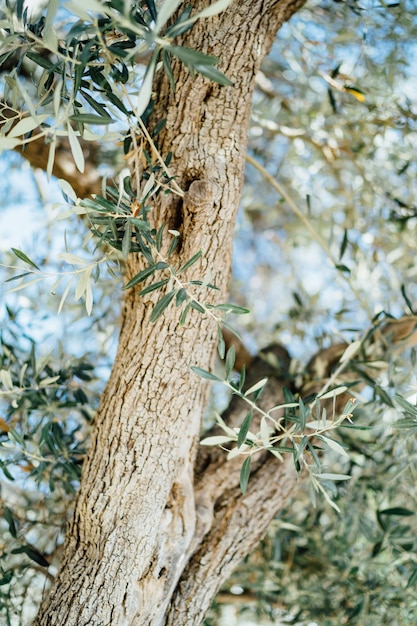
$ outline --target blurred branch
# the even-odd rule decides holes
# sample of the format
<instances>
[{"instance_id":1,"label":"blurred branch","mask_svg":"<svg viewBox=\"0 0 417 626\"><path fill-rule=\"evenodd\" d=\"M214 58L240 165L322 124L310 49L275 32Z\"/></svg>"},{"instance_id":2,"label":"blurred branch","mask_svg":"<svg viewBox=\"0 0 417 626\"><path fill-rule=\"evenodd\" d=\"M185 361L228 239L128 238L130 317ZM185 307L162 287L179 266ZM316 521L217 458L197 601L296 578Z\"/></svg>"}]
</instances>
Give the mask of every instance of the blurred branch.
<instances>
[{"instance_id":1,"label":"blurred branch","mask_svg":"<svg viewBox=\"0 0 417 626\"><path fill-rule=\"evenodd\" d=\"M417 345L417 315L409 315L398 319L394 318L375 323L373 327L367 330L362 340L355 343L356 349L353 344L341 343L335 344L326 349L320 351L312 357L307 365L304 379L299 391L300 395L304 397L324 393L330 386L356 382L355 387L357 391L375 377L375 372L387 367L393 354L398 354ZM334 408L335 413L340 413L352 394L349 390L335 399ZM353 349L349 357L345 359L350 345ZM331 399L328 404L332 403Z\"/></svg>"},{"instance_id":2,"label":"blurred branch","mask_svg":"<svg viewBox=\"0 0 417 626\"><path fill-rule=\"evenodd\" d=\"M312 225L310 221L298 207L287 192L261 164L248 154L245 160L258 170L269 184L274 188L287 203L290 208L293 212L300 220L311 234L314 239L320 246L335 268L338 271L339 262L333 254L325 241ZM341 270L337 273L344 279L362 307L364 311L369 311L369 303L365 301L361 294L354 286L346 275Z\"/></svg>"},{"instance_id":3,"label":"blurred branch","mask_svg":"<svg viewBox=\"0 0 417 626\"><path fill-rule=\"evenodd\" d=\"M259 399L258 406L264 411L283 402L283 386L291 388L293 392L303 398L324 393L330 388L348 383L355 382L358 388L368 383L366 373L376 366L378 371L386 364L387 368L392 355L417 346L417 316L411 315L396 319L392 318L375 324L365 332L363 338L351 344L339 343L321 350L310 359L301 375L302 380L296 386L289 372L291 358L286 349L278 344L274 344L260 351L258 355L252 357L242 343L227 334L225 338L227 345L234 344L241 363L248 367L244 389L248 389L262 378L267 378L268 382ZM226 489L233 488L242 464L238 457L228 462L224 451L217 447L203 446L198 449L196 468L196 476L206 497L210 494L206 481L210 481L209 475L217 476L213 483L213 497L220 499L219 483ZM239 396L233 396L228 408L224 411L222 418L229 427L239 427L248 411L248 406ZM340 414L352 394L349 388L346 392L325 402L334 413ZM215 425L206 436L213 436L223 432ZM254 415L251 428L255 433L259 427L258 418ZM258 460L260 468L266 461L266 457ZM363 381L359 379L364 372Z\"/></svg>"},{"instance_id":4,"label":"blurred branch","mask_svg":"<svg viewBox=\"0 0 417 626\"><path fill-rule=\"evenodd\" d=\"M248 350L240 339L233 333L226 328L228 327L223 327L222 332L226 347L226 352L233 345L235 349L235 364L234 368L236 371L240 371L244 365L246 369L248 369L255 357Z\"/></svg>"},{"instance_id":5,"label":"blurred branch","mask_svg":"<svg viewBox=\"0 0 417 626\"><path fill-rule=\"evenodd\" d=\"M54 163L52 173L56 178L65 180L71 185L78 197L86 197L101 191L101 176L97 170L99 150L99 145L95 142L86 142L80 138L80 142L85 158L85 169L83 174L76 168L67 137L57 139ZM15 151L28 161L32 167L46 171L49 157L49 144L45 142L44 138L39 139L16 147ZM15 111L4 102L0 102L0 129L7 122L16 115Z\"/></svg>"}]
</instances>

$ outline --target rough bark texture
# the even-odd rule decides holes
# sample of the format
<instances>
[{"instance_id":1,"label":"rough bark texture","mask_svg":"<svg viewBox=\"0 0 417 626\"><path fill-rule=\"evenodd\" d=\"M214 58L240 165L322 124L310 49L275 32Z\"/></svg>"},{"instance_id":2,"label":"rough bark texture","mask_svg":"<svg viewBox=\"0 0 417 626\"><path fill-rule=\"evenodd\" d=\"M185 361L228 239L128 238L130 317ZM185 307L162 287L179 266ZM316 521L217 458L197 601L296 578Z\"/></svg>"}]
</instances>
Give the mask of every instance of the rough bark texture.
<instances>
[{"instance_id":1,"label":"rough bark texture","mask_svg":"<svg viewBox=\"0 0 417 626\"><path fill-rule=\"evenodd\" d=\"M222 455L205 453L194 476L200 424L207 398L208 387L188 369L192 364L211 369L216 341L216 326L194 310L185 328L178 328L178 309L169 309L154 325L148 321L156 298L154 293L139 299L133 290L126 295L118 354L98 412L97 421L67 537L61 569L35 620L36 626L71 626L184 625L200 623L220 584L263 534L272 518L287 500L296 480L291 463L281 465L274 458L258 458L246 497L238 488L240 462L226 463ZM167 116L167 127L160 139L161 153L173 152L172 167L180 186L187 192L183 202L170 195L155 208L155 222L170 224L182 233L181 245L174 263L179 266L202 248L201 263L190 270L189 276L200 278L209 270L219 292L213 292L213 302L225 302L230 272L233 231L242 185L247 133L254 76L280 25L302 4L304 0L239 0L219 16L197 24L182 43L223 59L221 68L234 82L233 87L221 87L199 76L192 77L180 63L173 66L177 87L174 95L163 78L156 82L157 97L154 120ZM142 268L140 259L131 258L127 274L132 275ZM195 2L196 11L207 3Z\"/></svg>"}]
</instances>

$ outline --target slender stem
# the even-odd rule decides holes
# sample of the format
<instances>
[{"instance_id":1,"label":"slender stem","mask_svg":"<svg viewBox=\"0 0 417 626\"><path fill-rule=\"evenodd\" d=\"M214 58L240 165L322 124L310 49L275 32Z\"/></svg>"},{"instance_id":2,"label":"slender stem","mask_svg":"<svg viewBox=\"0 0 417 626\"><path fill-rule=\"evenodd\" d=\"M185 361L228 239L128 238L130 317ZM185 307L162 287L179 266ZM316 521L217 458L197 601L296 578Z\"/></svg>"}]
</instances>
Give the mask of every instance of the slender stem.
<instances>
[{"instance_id":1,"label":"slender stem","mask_svg":"<svg viewBox=\"0 0 417 626\"><path fill-rule=\"evenodd\" d=\"M247 154L245 160L258 170L272 187L282 196L295 215L297 216L323 250L334 266L337 267L338 261L331 251L325 240L321 236L315 229L305 215L298 207L286 191L264 167L257 161L254 158ZM338 274L348 283L349 287L363 308L366 312L367 310L371 320L373 316L369 310L368 304L364 299L361 293L354 287L346 276L341 272Z\"/></svg>"},{"instance_id":2,"label":"slender stem","mask_svg":"<svg viewBox=\"0 0 417 626\"><path fill-rule=\"evenodd\" d=\"M161 155L156 147L154 142L147 129L146 126L140 116L136 116L137 121L153 152L167 176L171 178L172 176ZM174 178L171 182L172 182L173 189L171 191L182 197L184 196L184 192L176 182ZM120 86L132 110L135 108L131 99L124 85Z\"/></svg>"}]
</instances>

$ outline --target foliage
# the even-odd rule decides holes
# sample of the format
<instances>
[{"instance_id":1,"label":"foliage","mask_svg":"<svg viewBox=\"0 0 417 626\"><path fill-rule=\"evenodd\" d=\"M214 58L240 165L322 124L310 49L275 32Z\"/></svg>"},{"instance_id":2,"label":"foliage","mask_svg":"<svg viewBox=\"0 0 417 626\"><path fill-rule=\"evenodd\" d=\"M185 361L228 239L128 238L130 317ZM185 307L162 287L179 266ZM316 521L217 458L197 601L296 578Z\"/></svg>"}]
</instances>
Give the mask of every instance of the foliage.
<instances>
[{"instance_id":1,"label":"foliage","mask_svg":"<svg viewBox=\"0 0 417 626\"><path fill-rule=\"evenodd\" d=\"M232 83L214 66L218 59L174 44L175 39L192 27L196 20L213 15L227 7L231 0L220 0L204 11L191 15L191 5L182 12L174 23L166 25L180 2L164 2L158 9L153 0L132 3L115 0L108 2L72 0L69 4L70 13L65 15L65 27L57 35L55 23L59 5L56 0L48 3L46 14L33 23L23 2L17 2L15 11L8 6L3 15L2 53L0 57L0 66L11 62L13 70L6 75L5 100L14 103L8 110L0 141L0 148L12 148L44 136L50 145L49 152L48 174L52 172L57 136L67 136L76 166L83 173L85 164L79 137L91 140L98 137L88 130L90 126L108 126L118 118L141 117L151 98L152 80L160 58L164 70L168 75L174 88L171 64L172 58L177 57L193 71L197 71L225 85ZM35 65L36 93L30 93L21 78L28 62ZM134 107L128 89L132 95L139 89L140 79L138 59L144 54L151 54Z\"/></svg>"},{"instance_id":2,"label":"foliage","mask_svg":"<svg viewBox=\"0 0 417 626\"><path fill-rule=\"evenodd\" d=\"M408 82L415 46L407 44L415 37L417 25L411 4L364 2L346 3L316 2L298 13L282 30L258 78L249 146L251 152L307 218L317 234L308 234L289 202L279 202L262 174L248 164L242 213L235 239L236 253L234 295L236 302L252 302L252 317L241 318L243 337L255 335L259 346L279 340L305 364L305 352L329 345L329 337L356 338L357 329L366 327L374 316L384 310L396 315L415 310L416 293L412 251L415 246L416 98ZM351 482L340 483L335 500L341 511L340 516L331 514L320 499L313 512L308 506L310 495L307 491L281 515L258 550L247 558L220 595L211 623L221 623L222 602L232 603L255 623L271 623L292 613L294 623L343 624L412 624L416 621L415 590L415 502L411 495L415 472L415 406L392 404L395 387L414 399L415 385L415 353L407 351L401 357L392 355L388 370L373 374L375 384L362 395L364 403L354 420L371 428L355 432L354 440L341 428L337 437L348 446L351 467L341 462L339 472L352 474ZM351 271L331 271L320 250L323 240L333 257ZM345 90L345 85L357 87L365 96L364 102ZM332 471L337 471L343 456L331 461ZM335 83L328 80L336 68Z\"/></svg>"},{"instance_id":3,"label":"foliage","mask_svg":"<svg viewBox=\"0 0 417 626\"><path fill-rule=\"evenodd\" d=\"M312 489L312 494L319 492L324 496L330 505L339 510L328 494L322 482L350 479L348 475L323 472L317 451L322 445L342 455L347 455L344 447L327 435L347 421L351 422L352 412L355 407L354 398L347 402L340 415L333 414L328 416L326 408L320 403L330 399L334 400L349 389L344 385L317 394L310 406L305 406L302 397L296 398L288 388L283 389L286 402L270 407L266 412L258 405L257 401L268 382L268 378L263 378L245 390L245 368L241 370L238 381L232 371L235 364L235 350L232 345L226 354L224 385L247 405L248 412L239 427L231 428L218 414L216 418L217 424L225 434L206 437L201 441L201 445L219 445L223 447L235 444L229 451L228 459L241 455L247 456L242 465L240 481L242 492L246 492L250 475L251 456L262 451L267 451L283 462L284 454L292 454L297 471L307 471ZM203 378L220 381L218 377L200 368L192 366L192 370ZM251 432L252 421L259 425L259 432ZM308 465L311 456L314 466ZM342 354L341 362L346 361Z\"/></svg>"},{"instance_id":4,"label":"foliage","mask_svg":"<svg viewBox=\"0 0 417 626\"><path fill-rule=\"evenodd\" d=\"M207 279L185 283L178 278L200 258L200 251L179 268L171 267L168 262L178 243L179 232L170 231L172 239L165 258L161 253L166 231L164 223L157 229L151 225L148 214L152 212L152 202L162 192L185 196L168 169L171 153L162 158L158 151L157 136L167 120L160 120L150 135L145 124L152 110L151 91L152 81L159 59L175 90L170 58L176 57L191 69L225 86L232 83L213 66L219 60L194 50L174 45L173 40L191 28L197 20L215 15L230 5L230 0L219 0L203 11L193 14L191 5L184 10L173 24L166 26L180 2L165 2L158 8L153 1L125 3L118 0L103 4L92 0L87 4L75 1L70 4L72 15L65 15L66 32L60 32L59 41L54 29L54 21L58 8L57 2L48 3L46 16L41 15L36 23L30 23L30 16L20 1L9 13L0 60L7 69L7 62L12 58L13 68L6 76L4 100L19 104L12 106L4 104L4 121L0 138L0 148L13 148L44 137L49 146L48 175L52 173L57 137L67 136L74 161L80 172L84 171L84 155L79 139L96 140L99 136L91 132L90 126L107 126L114 121L106 107L117 107L117 116L129 130L100 135L101 140L122 140L126 160L133 154L132 178L128 175L121 179L121 189L103 185L104 195L79 201L68 183L61 180L61 187L69 202L74 203L76 215L83 215L84 208L98 247L104 244L121 252L124 259L131 252L141 253L148 263L147 267L127 283L126 288L136 286L157 272L169 275L140 290L140 296L174 283L174 287L163 295L155 306L152 321L156 320L175 298L177 307L185 304L181 319L183 325L191 308L204 313L216 307L200 302L188 293L187 288L193 284L203 289L213 287ZM72 276L78 278L75 290L76 300L84 296L87 313L91 314L93 303L91 279L97 277L101 263L111 264L118 256L107 254L90 263L72 253L62 253L61 258L78 267ZM29 270L13 276L10 280L25 280L15 290L21 289L42 279L42 271L24 252L14 249L15 255L29 265ZM25 75L25 59L35 64L43 71L39 77L31 70L37 89L38 100L34 103L18 75ZM140 54L152 54L140 86ZM72 283L72 278L63 292L59 309L63 306ZM133 105L133 96L139 89L139 96ZM242 307L235 307L234 312L243 312ZM221 324L223 320L210 313ZM61 280L58 276L54 290Z\"/></svg>"},{"instance_id":5,"label":"foliage","mask_svg":"<svg viewBox=\"0 0 417 626\"><path fill-rule=\"evenodd\" d=\"M332 256L351 271L332 273L318 247L298 224L299 218L287 204L279 203L271 188L266 187L264 176L248 166L244 202L247 212L241 224L246 249L251 245L245 266L236 272L254 286L251 296L252 302L263 301L256 287L266 281L275 306L254 308L257 332L266 331L261 343L269 342L279 313L291 307L292 325L285 327L293 351L298 342L300 351L310 339L305 330L314 324L317 339L324 345L329 335L338 333L341 326L346 329L363 328L382 308L397 316L408 308L400 291L401 283L407 289L414 283L410 258L394 252L404 247L412 249L414 236L413 199L415 192L415 100L407 82L409 61L415 48L406 44L415 37L416 23L410 5L390 9L377 2L354 3L355 11L332 2L316 2L309 9L299 12L281 32L258 80L259 89L255 97L250 146L251 153L284 188L330 250ZM345 83L363 90L366 99L362 103L343 89ZM323 274L338 286L329 297L321 279ZM277 266L285 268L287 278L285 286L275 280ZM304 265L304 272L297 271L307 253L310 260L309 269ZM246 265L256 256L262 260L256 267ZM252 221L257 229L252 236L249 231ZM326 79L336 71L331 85ZM334 109L330 94L338 105ZM260 329L259 314L263 323Z\"/></svg>"},{"instance_id":6,"label":"foliage","mask_svg":"<svg viewBox=\"0 0 417 626\"><path fill-rule=\"evenodd\" d=\"M18 314L7 308L7 317L3 320L0 339L0 378L1 382L0 401L0 469L6 481L2 481L1 507L3 535L9 538L3 543L0 558L0 613L9 624L15 611L24 622L33 611L33 602L39 602L39 590L36 575L37 570L45 572L54 561L63 538L66 510L78 486L80 474L97 394L93 393L93 366L83 358L74 357L70 360L68 355L37 354L39 348L34 340L20 326ZM23 587L33 587L33 592L21 595L15 591L16 582Z\"/></svg>"},{"instance_id":7,"label":"foliage","mask_svg":"<svg viewBox=\"0 0 417 626\"><path fill-rule=\"evenodd\" d=\"M415 248L416 103L408 85L416 24L411 5L379 2L312 2L283 29L258 77L250 136L247 182L236 238L235 271L231 304L210 305L205 292L214 288L209 275L192 279L183 276L200 258L199 251L180 268L169 263L179 235L152 220L152 203L162 192L183 195L169 169L171 156L158 154L158 136L166 120L162 119L151 136L145 126L151 110L151 82L155 71L165 71L175 89L172 68L175 58L214 81L229 84L215 66L217 60L173 43L198 19L225 8L229 2L216 2L197 16L188 7L174 23L171 18L179 2L99 2L83 0L67 4L75 17L71 24L53 1L44 15L32 24L22 2L16 3L14 27L2 31L3 66L11 62L5 93L13 114L2 128L0 148L10 148L43 136L50 145L49 173L59 138L67 136L78 170L85 168L80 139L119 142L134 175L122 173L117 186L106 182L118 172L106 174L101 195L79 202L70 187L60 184L73 213L84 218L92 230L84 242L85 257L70 251L83 246L71 243L60 259L73 266L69 273L54 268L54 292L68 279L56 310L68 305L71 285L93 317L89 333L98 328L103 301L114 288L114 280L106 285L99 268L106 265L114 275L129 253L141 252L148 266L126 284L145 295L155 291L154 322L170 305L179 307L179 324L185 324L188 311L195 308L223 328L225 313L253 312L241 318L238 330L256 346L278 341L287 345L296 359L291 368L294 379L305 376L307 357L336 337L362 342L365 328L378 328L378 320L415 312L414 257L408 253ZM247 489L251 456L267 448L275 454L289 453L311 473L310 490L281 514L257 552L247 558L229 583L259 597L258 614L277 619L276 603L293 614L295 621L316 619L321 624L412 624L415 620L414 586L416 581L415 510L408 487L414 475L416 407L408 401L413 353L388 355L388 369L361 369L363 407L355 414L356 430L340 428L335 441L319 431L320 427L347 426L352 407L326 418L321 405L288 394L283 420L274 418L273 409L260 411L257 402L266 380L244 391L244 371L233 375L234 357L219 332L219 352L226 374L193 368L201 377L226 384L228 391L246 402L249 408L240 428L230 429L225 423L222 443L233 446L231 455L242 454L241 487ZM21 591L36 590L46 563L54 563L61 543L66 508L77 481L97 397L90 366L102 357L99 335L94 355L42 354L42 340L26 337L9 305L3 325L1 381L1 469L17 486L12 494L5 483L2 494L2 529L7 542L1 557L0 607L9 622L15 610L27 622ZM39 256L15 247L20 275L7 273L7 280L24 280L14 292L16 307L23 307L20 288L30 280L28 312L36 312L37 288L45 273ZM321 436L328 452L318 458L310 433ZM314 495L319 487L341 516ZM328 477L351 475L353 480L335 485ZM106 332L113 333L114 317L105 315ZM250 432L255 416L261 416L259 431ZM1 27L13 11L7 4ZM55 16L62 22L56 31Z\"/></svg>"},{"instance_id":8,"label":"foliage","mask_svg":"<svg viewBox=\"0 0 417 626\"><path fill-rule=\"evenodd\" d=\"M309 497L306 490L278 517L258 549L243 562L220 594L219 599L232 592L238 607L243 613L269 623L286 616L285 623L308 623L312 621L322 625L345 624L368 624L372 626L382 624L414 624L417 614L415 591L417 548L415 539L417 526L415 499L409 492L415 473L416 445L415 438L402 438L388 426L388 421L380 409L369 417L373 429L356 432L353 440L350 430L339 432L343 442L348 445L350 460L341 462L340 470L352 474L352 479L340 489L336 500L342 512L336 519L320 500L313 511L307 504ZM215 623L221 612L219 604L207 624ZM404 405L407 412L415 415L416 405ZM292 620L285 612L290 605Z\"/></svg>"}]
</instances>

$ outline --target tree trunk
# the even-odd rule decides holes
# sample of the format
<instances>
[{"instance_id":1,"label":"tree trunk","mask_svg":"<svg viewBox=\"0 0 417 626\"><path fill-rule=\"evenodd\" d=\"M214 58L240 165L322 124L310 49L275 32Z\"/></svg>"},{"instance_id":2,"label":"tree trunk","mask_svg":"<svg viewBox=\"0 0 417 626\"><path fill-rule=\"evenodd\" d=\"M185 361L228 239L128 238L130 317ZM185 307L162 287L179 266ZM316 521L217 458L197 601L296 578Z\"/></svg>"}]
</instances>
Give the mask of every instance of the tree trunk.
<instances>
[{"instance_id":1,"label":"tree trunk","mask_svg":"<svg viewBox=\"0 0 417 626\"><path fill-rule=\"evenodd\" d=\"M216 342L216 324L209 318L193 310L183 328L178 326L178 308L168 308L155 324L149 320L156 297L155 292L139 298L132 289L125 296L119 347L112 373L103 394L74 512L68 529L61 569L34 622L38 626L70 626L179 625L200 624L217 590L241 558L258 542L271 520L291 494L295 480L292 462L280 465L276 459L261 456L254 468L247 495L243 497L238 487L240 461L228 462L218 453L199 453L198 438L208 392L207 385L189 370L193 364L208 370L212 367ZM233 80L233 87L221 87L198 75L192 78L181 63L173 64L177 92L173 93L164 77L155 80L157 98L153 120L167 117L167 126L159 140L162 155L173 152L171 168L179 185L186 192L184 201L168 195L155 208L156 222L170 225L181 232L181 247L170 261L179 267L201 248L203 252L200 262L188 270L188 278L201 278L209 271L218 290L209 295L215 303L226 302L231 263L233 231L242 185L247 133L255 74L280 25L302 4L304 0L238 0L221 15L198 23L184 38L182 44L221 58L221 70ZM127 275L133 275L143 268L142 260L130 255ZM202 456L194 473L197 452ZM207 3L196 2L195 11Z\"/></svg>"}]
</instances>

